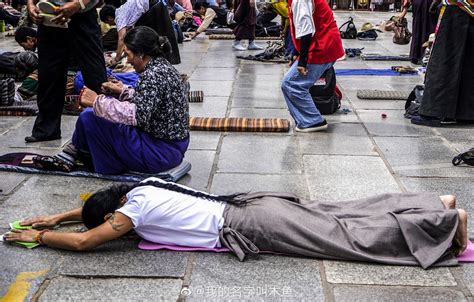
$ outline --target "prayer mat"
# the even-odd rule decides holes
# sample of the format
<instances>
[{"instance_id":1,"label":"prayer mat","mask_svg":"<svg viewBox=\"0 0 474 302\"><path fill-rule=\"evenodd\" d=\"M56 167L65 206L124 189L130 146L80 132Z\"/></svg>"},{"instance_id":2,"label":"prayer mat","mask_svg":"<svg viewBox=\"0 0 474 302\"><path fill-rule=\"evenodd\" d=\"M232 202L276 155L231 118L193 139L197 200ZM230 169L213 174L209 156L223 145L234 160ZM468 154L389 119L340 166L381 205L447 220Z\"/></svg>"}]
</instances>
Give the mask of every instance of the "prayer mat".
<instances>
[{"instance_id":1,"label":"prayer mat","mask_svg":"<svg viewBox=\"0 0 474 302\"><path fill-rule=\"evenodd\" d=\"M373 76L371 75L378 76L413 76L418 74L416 73L401 73L395 70L389 69L336 69L336 75L339 76Z\"/></svg>"},{"instance_id":2,"label":"prayer mat","mask_svg":"<svg viewBox=\"0 0 474 302\"><path fill-rule=\"evenodd\" d=\"M245 60L249 60L261 62L274 63L284 64L289 62L289 60L283 59L267 59L253 55L249 55L247 56L237 56L237 58Z\"/></svg>"},{"instance_id":3,"label":"prayer mat","mask_svg":"<svg viewBox=\"0 0 474 302\"><path fill-rule=\"evenodd\" d=\"M0 156L0 171L4 171L21 173L54 175L76 177L83 177L104 179L113 181L128 182L139 182L150 177L157 177L167 181L175 182L181 178L191 170L191 164L185 160L178 166L169 170L154 174L149 174L134 172L130 172L126 174L116 175L106 175L83 170L77 170L70 172L43 170L36 167L34 165L30 158L40 154L28 153L11 153Z\"/></svg>"},{"instance_id":4,"label":"prayer mat","mask_svg":"<svg viewBox=\"0 0 474 302\"><path fill-rule=\"evenodd\" d=\"M290 123L287 119L271 118L219 118L197 117L190 117L190 130L207 131L224 131L247 132L288 132L290 127Z\"/></svg>"},{"instance_id":5,"label":"prayer mat","mask_svg":"<svg viewBox=\"0 0 474 302\"><path fill-rule=\"evenodd\" d=\"M35 101L35 104L29 105L22 105L14 106L16 105L10 106L1 106L0 109L0 116L32 116L37 115L38 111L38 110L37 106Z\"/></svg>"},{"instance_id":6,"label":"prayer mat","mask_svg":"<svg viewBox=\"0 0 474 302\"><path fill-rule=\"evenodd\" d=\"M209 37L209 39L216 40L235 40L235 35L231 34L210 34ZM255 40L281 40L281 38L279 37L272 37L268 36L270 37L255 37Z\"/></svg>"},{"instance_id":7,"label":"prayer mat","mask_svg":"<svg viewBox=\"0 0 474 302\"><path fill-rule=\"evenodd\" d=\"M207 29L205 32L206 35L213 35L218 34L216 35L229 34L233 35L233 30L229 28L216 28L214 29Z\"/></svg>"},{"instance_id":8,"label":"prayer mat","mask_svg":"<svg viewBox=\"0 0 474 302\"><path fill-rule=\"evenodd\" d=\"M0 80L11 78L12 78L16 81L14 82L21 82L23 79L24 78L15 73L1 72L0 73Z\"/></svg>"},{"instance_id":9,"label":"prayer mat","mask_svg":"<svg viewBox=\"0 0 474 302\"><path fill-rule=\"evenodd\" d=\"M191 103L199 103L203 102L204 96L204 92L200 90L195 90L197 91L189 91L188 94L188 102Z\"/></svg>"},{"instance_id":10,"label":"prayer mat","mask_svg":"<svg viewBox=\"0 0 474 302\"><path fill-rule=\"evenodd\" d=\"M190 252L195 251L199 251L218 252L216 253L225 252L231 252L227 247L216 248L189 247L173 245L154 243L143 239L139 243L138 248L142 250L162 250L181 251ZM464 253L456 257L459 262L474 262L474 244L470 241L468 241L468 245ZM279 254L275 253L266 251L260 251L262 253Z\"/></svg>"},{"instance_id":11,"label":"prayer mat","mask_svg":"<svg viewBox=\"0 0 474 302\"><path fill-rule=\"evenodd\" d=\"M361 56L362 60L371 61L410 61L410 59L409 55L389 55L373 54L369 54L363 53L365 54L361 54Z\"/></svg>"},{"instance_id":12,"label":"prayer mat","mask_svg":"<svg viewBox=\"0 0 474 302\"><path fill-rule=\"evenodd\" d=\"M83 107L80 105L79 96L80 95L66 95L62 114L66 115L70 115L77 116L83 111Z\"/></svg>"},{"instance_id":13,"label":"prayer mat","mask_svg":"<svg viewBox=\"0 0 474 302\"><path fill-rule=\"evenodd\" d=\"M357 90L357 96L359 99L380 100L407 100L408 96L409 96L409 92L397 91L371 90Z\"/></svg>"}]
</instances>

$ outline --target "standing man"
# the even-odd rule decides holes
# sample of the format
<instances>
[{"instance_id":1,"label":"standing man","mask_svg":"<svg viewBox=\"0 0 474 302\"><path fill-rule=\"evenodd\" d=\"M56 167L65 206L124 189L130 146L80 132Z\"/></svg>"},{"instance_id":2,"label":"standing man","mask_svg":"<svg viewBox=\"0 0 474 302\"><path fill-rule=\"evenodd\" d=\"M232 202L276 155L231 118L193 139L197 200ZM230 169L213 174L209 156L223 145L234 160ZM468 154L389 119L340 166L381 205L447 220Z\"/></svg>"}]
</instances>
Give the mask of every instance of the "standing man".
<instances>
[{"instance_id":1,"label":"standing man","mask_svg":"<svg viewBox=\"0 0 474 302\"><path fill-rule=\"evenodd\" d=\"M43 19L36 5L36 0L28 0L28 12L33 21L38 24L38 52L39 62L38 75L39 79L37 91L39 112L34 125L31 136L24 137L26 142L35 142L59 139L61 135L60 125L66 90L67 70L70 56L74 56L84 77L85 85L97 93L101 92L101 84L106 81L105 62L102 49L100 28L97 20L98 16L95 7L99 0L76 0L64 3L56 10L57 16L50 21L60 25L68 24L68 28L51 27L42 24Z\"/></svg>"},{"instance_id":2,"label":"standing man","mask_svg":"<svg viewBox=\"0 0 474 302\"><path fill-rule=\"evenodd\" d=\"M299 57L294 62L282 81L281 88L290 112L296 123L295 132L314 132L323 130L327 128L327 123L316 107L309 92L309 90L325 71L333 66L336 60L344 55L344 51L338 28L331 9L325 0L288 0L291 35L296 49L299 53Z\"/></svg>"}]
</instances>

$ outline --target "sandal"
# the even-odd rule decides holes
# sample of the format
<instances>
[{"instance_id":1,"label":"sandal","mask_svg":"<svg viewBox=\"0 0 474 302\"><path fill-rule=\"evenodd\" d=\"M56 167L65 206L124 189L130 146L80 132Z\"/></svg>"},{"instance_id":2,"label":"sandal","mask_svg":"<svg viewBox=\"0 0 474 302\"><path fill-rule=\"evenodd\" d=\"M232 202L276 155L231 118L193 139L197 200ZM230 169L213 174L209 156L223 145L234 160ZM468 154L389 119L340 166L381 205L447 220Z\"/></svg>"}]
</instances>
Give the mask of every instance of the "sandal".
<instances>
[{"instance_id":1,"label":"sandal","mask_svg":"<svg viewBox=\"0 0 474 302\"><path fill-rule=\"evenodd\" d=\"M33 157L33 164L36 168L44 170L57 171L67 172L71 172L74 166L74 165L55 157L51 156L44 156L41 155Z\"/></svg>"}]
</instances>

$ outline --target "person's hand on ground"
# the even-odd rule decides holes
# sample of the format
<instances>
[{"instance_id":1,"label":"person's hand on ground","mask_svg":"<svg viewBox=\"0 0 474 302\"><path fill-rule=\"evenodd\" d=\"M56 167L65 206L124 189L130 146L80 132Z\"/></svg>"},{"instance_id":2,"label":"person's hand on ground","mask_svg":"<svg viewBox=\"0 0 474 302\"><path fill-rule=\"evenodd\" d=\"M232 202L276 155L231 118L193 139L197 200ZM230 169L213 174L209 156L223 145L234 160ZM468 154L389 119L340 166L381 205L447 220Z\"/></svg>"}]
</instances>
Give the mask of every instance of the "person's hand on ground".
<instances>
[{"instance_id":1,"label":"person's hand on ground","mask_svg":"<svg viewBox=\"0 0 474 302\"><path fill-rule=\"evenodd\" d=\"M80 102L83 107L92 107L97 97L97 93L96 93L92 90L86 87L84 87L81 93L80 98Z\"/></svg>"},{"instance_id":2,"label":"person's hand on ground","mask_svg":"<svg viewBox=\"0 0 474 302\"><path fill-rule=\"evenodd\" d=\"M188 32L187 34L186 32L186 37L190 39L193 39L198 35L194 32Z\"/></svg>"},{"instance_id":3,"label":"person's hand on ground","mask_svg":"<svg viewBox=\"0 0 474 302\"><path fill-rule=\"evenodd\" d=\"M107 82L104 82L102 85L102 91L106 94L119 95L122 93L123 89L123 83L120 81L115 79Z\"/></svg>"},{"instance_id":4,"label":"person's hand on ground","mask_svg":"<svg viewBox=\"0 0 474 302\"><path fill-rule=\"evenodd\" d=\"M12 230L4 235L4 240L9 241L33 242L37 242L37 237L40 231L30 229L28 230Z\"/></svg>"},{"instance_id":5,"label":"person's hand on ground","mask_svg":"<svg viewBox=\"0 0 474 302\"><path fill-rule=\"evenodd\" d=\"M298 66L297 69L300 75L306 76L308 73L307 68L302 66Z\"/></svg>"},{"instance_id":6,"label":"person's hand on ground","mask_svg":"<svg viewBox=\"0 0 474 302\"><path fill-rule=\"evenodd\" d=\"M59 223L59 219L54 215L45 215L41 216L38 216L25 219L20 222L20 225L25 226L30 226L30 225L35 229L53 228L54 227Z\"/></svg>"},{"instance_id":7,"label":"person's hand on ground","mask_svg":"<svg viewBox=\"0 0 474 302\"><path fill-rule=\"evenodd\" d=\"M36 5L32 4L28 4L28 13L33 22L37 24L41 24L43 20L43 17L39 15L41 13L39 9Z\"/></svg>"},{"instance_id":8,"label":"person's hand on ground","mask_svg":"<svg viewBox=\"0 0 474 302\"><path fill-rule=\"evenodd\" d=\"M51 20L53 23L62 24L66 23L72 15L73 15L78 12L81 8L80 4L77 2L68 2L58 8L56 12L57 16Z\"/></svg>"}]
</instances>

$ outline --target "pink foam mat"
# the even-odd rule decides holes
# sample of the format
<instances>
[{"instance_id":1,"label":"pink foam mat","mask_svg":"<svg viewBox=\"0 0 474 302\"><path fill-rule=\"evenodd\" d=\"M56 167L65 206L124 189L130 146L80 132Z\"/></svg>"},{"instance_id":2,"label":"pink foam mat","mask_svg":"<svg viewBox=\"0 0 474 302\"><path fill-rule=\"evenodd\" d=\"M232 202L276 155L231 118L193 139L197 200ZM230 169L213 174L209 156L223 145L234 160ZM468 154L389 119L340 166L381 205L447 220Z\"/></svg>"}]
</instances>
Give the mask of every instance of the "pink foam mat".
<instances>
[{"instance_id":1,"label":"pink foam mat","mask_svg":"<svg viewBox=\"0 0 474 302\"><path fill-rule=\"evenodd\" d=\"M143 250L161 250L166 249L164 250L181 251L198 251L221 252L230 252L230 250L224 247L222 248L208 248L192 247L188 247L172 245L161 244L150 242L145 240L141 240L138 247ZM458 261L463 262L474 262L474 244L470 241L468 241L468 245L464 253L457 257Z\"/></svg>"}]
</instances>

